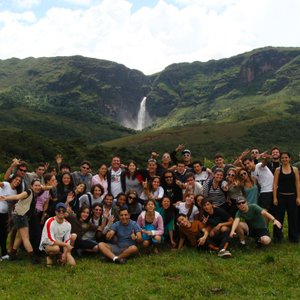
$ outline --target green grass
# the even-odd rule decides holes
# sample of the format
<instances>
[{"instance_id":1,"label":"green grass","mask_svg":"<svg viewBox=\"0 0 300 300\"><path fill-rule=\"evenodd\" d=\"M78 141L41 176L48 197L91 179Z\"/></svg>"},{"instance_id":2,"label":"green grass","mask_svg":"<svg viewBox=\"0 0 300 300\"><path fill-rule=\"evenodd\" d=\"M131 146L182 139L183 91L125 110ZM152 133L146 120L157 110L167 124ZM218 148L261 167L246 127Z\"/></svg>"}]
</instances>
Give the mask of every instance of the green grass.
<instances>
[{"instance_id":1,"label":"green grass","mask_svg":"<svg viewBox=\"0 0 300 300\"><path fill-rule=\"evenodd\" d=\"M60 299L104 299L204 299L208 298L217 299L299 299L300 295L300 287L298 281L300 273L300 258L299 254L300 246L285 242L281 244L273 244L264 249L256 249L251 240L247 249L241 250L234 246L232 252L234 257L225 260L217 257L215 253L199 252L187 248L181 252L162 250L159 255L141 255L128 261L127 265L119 265L101 262L98 257L89 257L77 260L78 264L75 268L65 267L46 268L45 263L38 266L31 265L27 257L15 262L1 262L0 283L0 299Z\"/></svg>"}]
</instances>

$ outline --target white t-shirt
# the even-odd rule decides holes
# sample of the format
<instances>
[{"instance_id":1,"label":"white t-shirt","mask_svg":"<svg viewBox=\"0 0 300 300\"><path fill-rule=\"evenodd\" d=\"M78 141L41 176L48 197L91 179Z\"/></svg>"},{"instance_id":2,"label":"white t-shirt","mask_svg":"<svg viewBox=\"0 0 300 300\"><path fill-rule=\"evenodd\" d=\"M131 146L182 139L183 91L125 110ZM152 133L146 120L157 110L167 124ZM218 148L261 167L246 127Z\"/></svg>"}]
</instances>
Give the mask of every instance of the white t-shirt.
<instances>
[{"instance_id":1,"label":"white t-shirt","mask_svg":"<svg viewBox=\"0 0 300 300\"><path fill-rule=\"evenodd\" d=\"M179 213L181 213L185 215L187 215L189 211L190 208L188 208L185 206L185 202L180 202L176 204L176 208L180 209L179 210ZM194 221L194 216L199 213L199 210L198 209L194 204L193 207L191 215L189 217L189 221L192 222Z\"/></svg>"},{"instance_id":2,"label":"white t-shirt","mask_svg":"<svg viewBox=\"0 0 300 300\"><path fill-rule=\"evenodd\" d=\"M17 191L12 189L9 182L3 182L3 188L0 187L0 196L6 196L13 195L17 194ZM8 213L9 206L7 201L0 200L0 213L4 214Z\"/></svg>"},{"instance_id":3,"label":"white t-shirt","mask_svg":"<svg viewBox=\"0 0 300 300\"><path fill-rule=\"evenodd\" d=\"M273 183L274 177L272 173L268 167L267 166L263 166L262 163L257 163L259 164L256 164L255 170L251 172L251 175L257 179L258 184L259 184L261 189L260 191L261 193L272 192L273 188Z\"/></svg>"},{"instance_id":4,"label":"white t-shirt","mask_svg":"<svg viewBox=\"0 0 300 300\"><path fill-rule=\"evenodd\" d=\"M121 180L121 176L122 170L121 168L117 171L111 170L111 192L115 199L119 193L123 192L122 187Z\"/></svg>"},{"instance_id":5,"label":"white t-shirt","mask_svg":"<svg viewBox=\"0 0 300 300\"><path fill-rule=\"evenodd\" d=\"M52 218L47 219L43 228L41 240L39 248L41 251L44 250L45 246L49 245L53 245L55 241L70 243L71 228L71 224L66 220L62 223L57 222L55 217L50 217Z\"/></svg>"},{"instance_id":6,"label":"white t-shirt","mask_svg":"<svg viewBox=\"0 0 300 300\"><path fill-rule=\"evenodd\" d=\"M153 192L151 192L153 198L156 199L161 199L164 195L164 190L160 185L157 190ZM141 196L140 194L140 198L144 203L147 199L148 201L148 198L145 192L142 192Z\"/></svg>"}]
</instances>

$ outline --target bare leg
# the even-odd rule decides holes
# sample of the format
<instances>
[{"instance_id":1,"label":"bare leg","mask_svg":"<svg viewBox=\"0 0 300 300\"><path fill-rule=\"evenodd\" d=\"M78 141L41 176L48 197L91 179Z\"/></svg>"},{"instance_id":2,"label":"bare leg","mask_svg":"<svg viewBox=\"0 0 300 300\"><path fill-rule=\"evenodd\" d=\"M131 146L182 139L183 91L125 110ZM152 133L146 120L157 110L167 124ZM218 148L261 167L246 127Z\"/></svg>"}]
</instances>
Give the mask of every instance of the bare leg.
<instances>
[{"instance_id":1,"label":"bare leg","mask_svg":"<svg viewBox=\"0 0 300 300\"><path fill-rule=\"evenodd\" d=\"M127 258L128 257L138 253L138 248L134 245L133 245L129 247L118 256L119 259Z\"/></svg>"},{"instance_id":2,"label":"bare leg","mask_svg":"<svg viewBox=\"0 0 300 300\"><path fill-rule=\"evenodd\" d=\"M106 243L103 242L99 243L99 248L100 250L104 255L112 260L113 260L113 259L116 255L112 252L112 248Z\"/></svg>"}]
</instances>

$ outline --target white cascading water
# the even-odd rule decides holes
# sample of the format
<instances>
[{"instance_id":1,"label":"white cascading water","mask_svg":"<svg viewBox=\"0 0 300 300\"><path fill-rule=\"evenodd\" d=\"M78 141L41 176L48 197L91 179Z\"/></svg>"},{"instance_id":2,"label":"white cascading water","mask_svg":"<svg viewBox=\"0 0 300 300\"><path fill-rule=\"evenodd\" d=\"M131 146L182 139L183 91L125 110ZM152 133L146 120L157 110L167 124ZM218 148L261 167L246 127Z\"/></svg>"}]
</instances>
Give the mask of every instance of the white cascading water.
<instances>
[{"instance_id":1,"label":"white cascading water","mask_svg":"<svg viewBox=\"0 0 300 300\"><path fill-rule=\"evenodd\" d=\"M137 117L137 124L136 128L137 130L141 130L145 127L146 115L146 101L147 97L143 97L142 102L141 100L139 111Z\"/></svg>"}]
</instances>

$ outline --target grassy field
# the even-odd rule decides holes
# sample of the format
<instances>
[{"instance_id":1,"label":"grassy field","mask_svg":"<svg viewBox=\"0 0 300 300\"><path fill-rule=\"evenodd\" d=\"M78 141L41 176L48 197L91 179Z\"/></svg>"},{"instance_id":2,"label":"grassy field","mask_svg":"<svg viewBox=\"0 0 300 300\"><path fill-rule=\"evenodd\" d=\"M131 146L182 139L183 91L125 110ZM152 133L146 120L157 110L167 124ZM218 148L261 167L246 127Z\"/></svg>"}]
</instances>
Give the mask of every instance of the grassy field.
<instances>
[{"instance_id":1,"label":"grassy field","mask_svg":"<svg viewBox=\"0 0 300 300\"><path fill-rule=\"evenodd\" d=\"M142 254L123 265L101 262L99 256L82 258L77 260L78 264L75 268L65 267L57 267L47 268L44 261L40 266L31 265L28 258L24 257L15 262L1 261L0 266L0 299L117 299L247 299L300 299L300 287L299 283L300 267L299 245L291 244L286 241L281 244L273 244L264 249L256 249L251 240L246 249L241 250L236 246L232 247L232 258L228 259L218 258L215 253L199 252L187 248L182 251L163 250L157 255L150 255Z\"/></svg>"}]
</instances>

